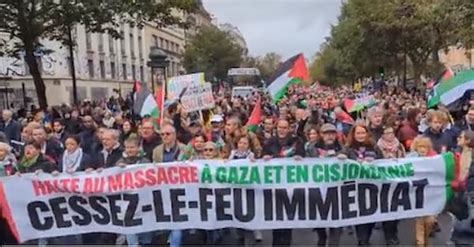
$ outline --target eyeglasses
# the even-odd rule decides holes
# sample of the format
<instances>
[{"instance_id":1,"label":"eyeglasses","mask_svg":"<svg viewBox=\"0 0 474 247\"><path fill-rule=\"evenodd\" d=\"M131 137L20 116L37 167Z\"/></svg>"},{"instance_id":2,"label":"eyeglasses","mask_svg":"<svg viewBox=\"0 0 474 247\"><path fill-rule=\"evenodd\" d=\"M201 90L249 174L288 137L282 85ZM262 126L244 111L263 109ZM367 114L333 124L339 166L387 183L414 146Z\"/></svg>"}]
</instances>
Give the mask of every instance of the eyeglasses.
<instances>
[{"instance_id":1,"label":"eyeglasses","mask_svg":"<svg viewBox=\"0 0 474 247\"><path fill-rule=\"evenodd\" d=\"M216 150L214 149L204 149L204 152L213 152Z\"/></svg>"},{"instance_id":2,"label":"eyeglasses","mask_svg":"<svg viewBox=\"0 0 474 247\"><path fill-rule=\"evenodd\" d=\"M164 132L159 135L163 136L170 136L173 134L170 132Z\"/></svg>"}]
</instances>

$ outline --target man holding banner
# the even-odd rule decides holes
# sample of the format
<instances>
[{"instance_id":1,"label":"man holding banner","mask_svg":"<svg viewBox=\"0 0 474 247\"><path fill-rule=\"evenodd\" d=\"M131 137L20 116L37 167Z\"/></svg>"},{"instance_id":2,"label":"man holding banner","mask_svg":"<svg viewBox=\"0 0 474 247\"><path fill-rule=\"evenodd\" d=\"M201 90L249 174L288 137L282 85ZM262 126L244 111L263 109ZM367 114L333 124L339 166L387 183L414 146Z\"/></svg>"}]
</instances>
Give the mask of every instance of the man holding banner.
<instances>
[{"instance_id":1,"label":"man holding banner","mask_svg":"<svg viewBox=\"0 0 474 247\"><path fill-rule=\"evenodd\" d=\"M263 156L264 160L269 160L273 158L284 158L295 157L296 160L300 159L305 156L303 142L299 137L290 135L290 126L288 120L280 119L277 123L277 135L268 140L265 144L263 150ZM273 246L290 246L292 239L292 229L277 229L273 231Z\"/></svg>"}]
</instances>

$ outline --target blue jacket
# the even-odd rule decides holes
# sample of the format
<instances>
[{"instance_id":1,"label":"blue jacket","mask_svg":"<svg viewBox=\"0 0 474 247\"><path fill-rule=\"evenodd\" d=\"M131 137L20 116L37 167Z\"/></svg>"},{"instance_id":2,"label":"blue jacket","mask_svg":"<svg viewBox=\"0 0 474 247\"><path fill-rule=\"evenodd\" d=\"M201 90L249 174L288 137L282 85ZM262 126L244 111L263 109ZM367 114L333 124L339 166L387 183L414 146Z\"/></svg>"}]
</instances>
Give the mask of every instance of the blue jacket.
<instances>
[{"instance_id":1,"label":"blue jacket","mask_svg":"<svg viewBox=\"0 0 474 247\"><path fill-rule=\"evenodd\" d=\"M428 128L423 134L423 136L427 137L431 140L433 145L433 149L438 153L441 153L443 150L443 146L445 149L445 151L451 151L455 149L456 147L456 141L455 141L457 137L456 135L456 131L449 129L443 131L438 133L433 132L431 128Z\"/></svg>"},{"instance_id":2,"label":"blue jacket","mask_svg":"<svg viewBox=\"0 0 474 247\"><path fill-rule=\"evenodd\" d=\"M11 120L8 125L4 122L3 121L0 125L0 131L3 131L6 136L8 140L9 143L11 140L20 141L21 135L21 125L17 122L15 120Z\"/></svg>"}]
</instances>

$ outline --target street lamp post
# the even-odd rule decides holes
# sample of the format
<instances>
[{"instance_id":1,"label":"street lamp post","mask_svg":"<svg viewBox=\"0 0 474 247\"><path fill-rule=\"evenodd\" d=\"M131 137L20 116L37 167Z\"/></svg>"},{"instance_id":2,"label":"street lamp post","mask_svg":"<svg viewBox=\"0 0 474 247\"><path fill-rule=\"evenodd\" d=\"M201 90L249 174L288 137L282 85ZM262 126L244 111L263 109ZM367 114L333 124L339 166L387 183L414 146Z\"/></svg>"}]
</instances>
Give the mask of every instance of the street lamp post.
<instances>
[{"instance_id":1,"label":"street lamp post","mask_svg":"<svg viewBox=\"0 0 474 247\"><path fill-rule=\"evenodd\" d=\"M164 78L162 82L162 86L165 86L166 78L166 69L169 63L167 55L163 50L157 47L152 47L149 56L149 60L147 64L151 69L151 78L152 88L153 94L155 91L155 83L156 69L161 69L163 74Z\"/></svg>"}]
</instances>

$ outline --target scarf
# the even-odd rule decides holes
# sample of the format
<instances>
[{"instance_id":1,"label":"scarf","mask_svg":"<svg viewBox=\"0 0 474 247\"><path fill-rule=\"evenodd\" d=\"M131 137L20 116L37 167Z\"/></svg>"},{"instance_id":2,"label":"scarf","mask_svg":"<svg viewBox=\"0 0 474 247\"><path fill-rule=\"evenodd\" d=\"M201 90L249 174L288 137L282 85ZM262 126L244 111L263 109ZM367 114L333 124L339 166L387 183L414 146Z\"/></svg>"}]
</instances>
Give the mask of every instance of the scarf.
<instances>
[{"instance_id":1,"label":"scarf","mask_svg":"<svg viewBox=\"0 0 474 247\"><path fill-rule=\"evenodd\" d=\"M34 165L37 161L40 155L36 156L36 157L31 159L27 159L26 157L22 159L18 165L19 169L20 168L19 170L24 169L25 169L25 170Z\"/></svg>"},{"instance_id":2,"label":"scarf","mask_svg":"<svg viewBox=\"0 0 474 247\"><path fill-rule=\"evenodd\" d=\"M395 137L392 141L388 141L381 137L377 143L377 146L382 150L384 154L387 154L384 156L390 156L386 158L396 158L399 149L400 143L398 139L396 138Z\"/></svg>"},{"instance_id":3,"label":"scarf","mask_svg":"<svg viewBox=\"0 0 474 247\"><path fill-rule=\"evenodd\" d=\"M81 148L77 148L73 153L68 153L66 150L64 153L62 161L63 161L62 167L63 171L63 172L76 171L80 164L82 160L83 154L83 152Z\"/></svg>"}]
</instances>

